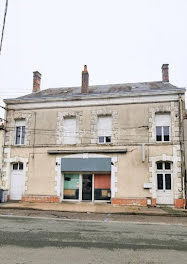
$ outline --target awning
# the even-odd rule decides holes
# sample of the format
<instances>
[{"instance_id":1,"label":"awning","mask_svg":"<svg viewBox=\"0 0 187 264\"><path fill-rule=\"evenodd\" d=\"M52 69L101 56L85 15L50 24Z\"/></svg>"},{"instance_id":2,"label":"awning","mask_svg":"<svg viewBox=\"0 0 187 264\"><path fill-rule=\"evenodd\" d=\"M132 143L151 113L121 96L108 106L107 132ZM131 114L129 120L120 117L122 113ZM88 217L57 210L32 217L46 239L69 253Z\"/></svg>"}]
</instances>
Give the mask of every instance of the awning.
<instances>
[{"instance_id":1,"label":"awning","mask_svg":"<svg viewBox=\"0 0 187 264\"><path fill-rule=\"evenodd\" d=\"M111 170L111 158L85 158L87 159L81 158L62 158L61 161L61 171L64 172L110 172Z\"/></svg>"}]
</instances>

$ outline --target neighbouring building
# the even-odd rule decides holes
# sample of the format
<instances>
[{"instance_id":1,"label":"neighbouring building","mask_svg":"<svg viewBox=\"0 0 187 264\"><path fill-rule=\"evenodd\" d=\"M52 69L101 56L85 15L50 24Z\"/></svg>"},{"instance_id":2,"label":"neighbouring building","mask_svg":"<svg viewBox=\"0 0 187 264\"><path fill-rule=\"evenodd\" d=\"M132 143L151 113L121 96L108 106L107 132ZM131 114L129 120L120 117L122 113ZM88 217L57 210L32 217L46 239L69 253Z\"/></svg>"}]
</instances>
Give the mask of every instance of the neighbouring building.
<instances>
[{"instance_id":1,"label":"neighbouring building","mask_svg":"<svg viewBox=\"0 0 187 264\"><path fill-rule=\"evenodd\" d=\"M179 207L185 207L185 198L184 179L185 175L183 137L183 118L185 111L184 103L185 97L185 89L177 87L169 83L168 64L163 64L162 69L162 81L137 83L116 84L89 86L89 76L86 64L82 73L82 87L53 88L53 89L40 90L41 73L34 71L33 88L32 93L18 98L4 100L6 107L6 129L2 185L9 190L9 199L14 200L49 202L78 201L107 202L124 205L168 205Z\"/></svg>"},{"instance_id":2,"label":"neighbouring building","mask_svg":"<svg viewBox=\"0 0 187 264\"><path fill-rule=\"evenodd\" d=\"M0 117L0 188L2 184L2 173L3 157L4 141L4 124L1 119Z\"/></svg>"},{"instance_id":3,"label":"neighbouring building","mask_svg":"<svg viewBox=\"0 0 187 264\"><path fill-rule=\"evenodd\" d=\"M184 153L185 159L185 176L184 180L185 190L185 195L187 200L187 110L186 110L184 118L184 135L183 139L184 143L184 149L185 155Z\"/></svg>"}]
</instances>

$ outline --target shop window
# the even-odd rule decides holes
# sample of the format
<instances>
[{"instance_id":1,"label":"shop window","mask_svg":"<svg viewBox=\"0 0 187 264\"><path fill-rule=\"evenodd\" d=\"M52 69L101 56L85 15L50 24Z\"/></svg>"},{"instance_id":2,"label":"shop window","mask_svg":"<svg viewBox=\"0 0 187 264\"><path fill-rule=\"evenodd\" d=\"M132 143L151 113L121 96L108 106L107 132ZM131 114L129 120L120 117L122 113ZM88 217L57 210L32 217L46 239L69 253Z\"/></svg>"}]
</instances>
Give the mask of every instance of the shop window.
<instances>
[{"instance_id":1,"label":"shop window","mask_svg":"<svg viewBox=\"0 0 187 264\"><path fill-rule=\"evenodd\" d=\"M75 200L74 199L78 200L79 198L79 174L64 174L64 199L71 199Z\"/></svg>"},{"instance_id":2,"label":"shop window","mask_svg":"<svg viewBox=\"0 0 187 264\"><path fill-rule=\"evenodd\" d=\"M171 121L170 114L168 113L161 114L159 113L155 115L156 131L156 141L160 141L162 142L166 141L170 141L171 127Z\"/></svg>"},{"instance_id":3,"label":"shop window","mask_svg":"<svg viewBox=\"0 0 187 264\"><path fill-rule=\"evenodd\" d=\"M111 198L111 175L109 174L95 174L94 177L94 200L110 200Z\"/></svg>"},{"instance_id":4,"label":"shop window","mask_svg":"<svg viewBox=\"0 0 187 264\"><path fill-rule=\"evenodd\" d=\"M63 132L63 140L64 144L76 144L76 117L64 117Z\"/></svg>"},{"instance_id":5,"label":"shop window","mask_svg":"<svg viewBox=\"0 0 187 264\"><path fill-rule=\"evenodd\" d=\"M112 129L112 116L98 116L97 126L98 136L98 143L101 144L106 144L111 143Z\"/></svg>"},{"instance_id":6,"label":"shop window","mask_svg":"<svg viewBox=\"0 0 187 264\"><path fill-rule=\"evenodd\" d=\"M15 144L18 145L24 145L25 143L25 120L17 120L15 126L16 126L15 129L16 129L15 134L16 134L15 137Z\"/></svg>"}]
</instances>

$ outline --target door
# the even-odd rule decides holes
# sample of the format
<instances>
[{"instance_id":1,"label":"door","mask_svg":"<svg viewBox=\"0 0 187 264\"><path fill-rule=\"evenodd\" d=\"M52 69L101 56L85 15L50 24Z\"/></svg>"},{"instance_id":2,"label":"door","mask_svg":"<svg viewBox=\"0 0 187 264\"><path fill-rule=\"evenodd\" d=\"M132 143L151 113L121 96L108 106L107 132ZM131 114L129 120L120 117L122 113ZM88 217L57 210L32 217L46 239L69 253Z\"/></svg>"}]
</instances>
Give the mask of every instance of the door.
<instances>
[{"instance_id":1,"label":"door","mask_svg":"<svg viewBox=\"0 0 187 264\"><path fill-rule=\"evenodd\" d=\"M157 174L157 204L173 204L173 198L172 187L171 174L167 173L166 174L162 173L164 174Z\"/></svg>"},{"instance_id":2,"label":"door","mask_svg":"<svg viewBox=\"0 0 187 264\"><path fill-rule=\"evenodd\" d=\"M172 164L173 163L165 161L167 162L157 162L157 204L166 204L171 205L174 203L173 198L173 188L172 171Z\"/></svg>"},{"instance_id":3,"label":"door","mask_svg":"<svg viewBox=\"0 0 187 264\"><path fill-rule=\"evenodd\" d=\"M83 175L82 176L82 200L92 200L92 174L85 174Z\"/></svg>"},{"instance_id":4,"label":"door","mask_svg":"<svg viewBox=\"0 0 187 264\"><path fill-rule=\"evenodd\" d=\"M13 164L13 169L11 175L10 192L10 200L20 200L22 199L23 189L23 163L17 163Z\"/></svg>"}]
</instances>

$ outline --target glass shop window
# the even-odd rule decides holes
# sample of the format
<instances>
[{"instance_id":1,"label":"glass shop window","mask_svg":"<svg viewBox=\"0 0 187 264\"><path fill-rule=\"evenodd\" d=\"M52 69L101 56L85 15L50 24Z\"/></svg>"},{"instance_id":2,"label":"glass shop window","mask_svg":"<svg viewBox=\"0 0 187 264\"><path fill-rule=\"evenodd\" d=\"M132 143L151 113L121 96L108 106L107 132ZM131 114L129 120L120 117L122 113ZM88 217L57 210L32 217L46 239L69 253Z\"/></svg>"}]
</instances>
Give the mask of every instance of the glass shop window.
<instances>
[{"instance_id":1,"label":"glass shop window","mask_svg":"<svg viewBox=\"0 0 187 264\"><path fill-rule=\"evenodd\" d=\"M78 200L79 198L79 174L66 174L68 173L64 174L64 199L69 199Z\"/></svg>"}]
</instances>

